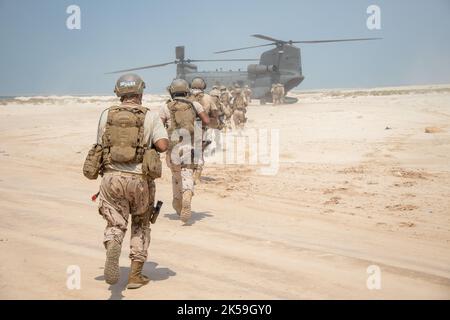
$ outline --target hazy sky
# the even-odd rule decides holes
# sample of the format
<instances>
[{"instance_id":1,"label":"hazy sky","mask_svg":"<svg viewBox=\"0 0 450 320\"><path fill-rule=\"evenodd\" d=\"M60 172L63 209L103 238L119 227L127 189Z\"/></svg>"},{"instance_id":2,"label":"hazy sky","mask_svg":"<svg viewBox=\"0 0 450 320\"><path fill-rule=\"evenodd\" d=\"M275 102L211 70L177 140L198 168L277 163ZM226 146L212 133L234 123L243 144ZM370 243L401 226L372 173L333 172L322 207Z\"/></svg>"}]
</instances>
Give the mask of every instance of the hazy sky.
<instances>
[{"instance_id":1,"label":"hazy sky","mask_svg":"<svg viewBox=\"0 0 450 320\"><path fill-rule=\"evenodd\" d=\"M249 0L129 1L100 1L74 0L68 1L0 0L0 95L71 94L111 94L117 76L103 74L112 70L171 61L175 59L174 46L186 45L186 57L194 59L225 58L259 58L264 48L214 56L213 51L266 43L249 35L259 33L286 40L305 40L356 37L384 37L382 41L302 45L302 63L305 80L297 89L359 87L435 83L450 83L450 0L415 1L407 0L353 0L339 1ZM162 92L175 75L175 65L162 68L139 71L149 86L146 92ZM76 3L81 9L81 30L66 29L66 7ZM381 30L368 30L366 9L371 3L381 7ZM220 68L246 69L247 62L233 63L199 63L199 70Z\"/></svg>"}]
</instances>

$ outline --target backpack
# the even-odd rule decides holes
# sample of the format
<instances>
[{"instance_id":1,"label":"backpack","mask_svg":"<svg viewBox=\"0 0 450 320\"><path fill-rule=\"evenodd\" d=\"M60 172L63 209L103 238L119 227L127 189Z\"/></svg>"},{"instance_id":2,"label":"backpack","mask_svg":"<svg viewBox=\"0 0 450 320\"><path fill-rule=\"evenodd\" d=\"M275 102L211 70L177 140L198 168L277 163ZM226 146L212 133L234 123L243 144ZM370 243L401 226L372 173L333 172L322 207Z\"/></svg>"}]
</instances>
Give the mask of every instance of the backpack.
<instances>
[{"instance_id":1,"label":"backpack","mask_svg":"<svg viewBox=\"0 0 450 320\"><path fill-rule=\"evenodd\" d=\"M175 130L184 129L188 131L191 137L191 141L193 144L195 123L197 115L193 104L190 100L186 99L175 99L169 102L168 102L167 106L170 112L171 117L170 126L167 131L172 144L176 145L180 141L172 141L172 134Z\"/></svg>"},{"instance_id":2,"label":"backpack","mask_svg":"<svg viewBox=\"0 0 450 320\"><path fill-rule=\"evenodd\" d=\"M222 103L227 105L228 103L229 105L230 100L230 96L228 92L222 92L220 96L220 99Z\"/></svg>"},{"instance_id":3,"label":"backpack","mask_svg":"<svg viewBox=\"0 0 450 320\"><path fill-rule=\"evenodd\" d=\"M205 96L204 92L197 92L197 93L189 95L188 99L191 101L195 101L201 104L202 104L203 99Z\"/></svg>"},{"instance_id":4,"label":"backpack","mask_svg":"<svg viewBox=\"0 0 450 320\"><path fill-rule=\"evenodd\" d=\"M146 114L148 109L141 106L122 106L114 106L109 109L108 114L107 121L104 133L102 137L103 154L104 164L108 164L112 162L121 163L138 163L142 162L145 150L148 146L148 142L144 140L144 123Z\"/></svg>"},{"instance_id":5,"label":"backpack","mask_svg":"<svg viewBox=\"0 0 450 320\"><path fill-rule=\"evenodd\" d=\"M241 110L241 111L245 110L246 106L246 103L244 98L242 94L237 94L233 101L233 109L237 110Z\"/></svg>"}]
</instances>

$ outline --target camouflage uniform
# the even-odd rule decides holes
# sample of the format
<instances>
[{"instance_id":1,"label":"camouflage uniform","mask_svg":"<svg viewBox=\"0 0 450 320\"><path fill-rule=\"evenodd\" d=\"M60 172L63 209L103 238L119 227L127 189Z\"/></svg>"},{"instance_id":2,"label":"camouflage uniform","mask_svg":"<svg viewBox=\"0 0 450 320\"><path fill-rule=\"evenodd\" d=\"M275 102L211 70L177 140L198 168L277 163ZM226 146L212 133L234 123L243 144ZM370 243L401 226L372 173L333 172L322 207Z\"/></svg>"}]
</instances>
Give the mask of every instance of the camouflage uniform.
<instances>
[{"instance_id":1,"label":"camouflage uniform","mask_svg":"<svg viewBox=\"0 0 450 320\"><path fill-rule=\"evenodd\" d=\"M246 119L245 115L247 111L246 109L247 105L247 102L244 95L239 88L235 90L235 95L232 101L233 116L233 120L235 127L236 128L241 129L243 128L246 121Z\"/></svg>"},{"instance_id":2,"label":"camouflage uniform","mask_svg":"<svg viewBox=\"0 0 450 320\"><path fill-rule=\"evenodd\" d=\"M215 105L214 100L210 95L206 93L202 90L196 89L192 89L191 91L191 95L189 96L189 100L198 102L202 105L204 110L209 117L213 117L217 114L218 110L217 106Z\"/></svg>"},{"instance_id":3,"label":"camouflage uniform","mask_svg":"<svg viewBox=\"0 0 450 320\"><path fill-rule=\"evenodd\" d=\"M154 210L153 205L155 194L155 185L153 179L161 176L159 155L158 151L165 152L168 142L168 136L160 118L157 114L142 106L142 98L146 83L136 74L129 73L121 76L116 82L114 92L120 99L121 103L102 111L98 125L96 142L89 151L83 166L83 175L92 181L102 175L98 212L108 222L104 232L104 244L106 251L106 257L104 271L105 282L111 285L116 284L120 277L120 270L119 263L123 241L128 225L128 221L131 216L131 230L130 253L131 264L127 285L127 289L137 289L148 283L150 279L142 273L150 241L150 220Z\"/></svg>"},{"instance_id":4,"label":"camouflage uniform","mask_svg":"<svg viewBox=\"0 0 450 320\"><path fill-rule=\"evenodd\" d=\"M214 129L218 129L220 130L224 127L225 108L220 99L221 93L219 89L215 88L211 90L209 94L212 98L217 110L215 117L210 117L210 122L211 120L209 127Z\"/></svg>"},{"instance_id":5,"label":"camouflage uniform","mask_svg":"<svg viewBox=\"0 0 450 320\"><path fill-rule=\"evenodd\" d=\"M194 195L194 166L185 166L172 159L172 155L173 149L169 149L166 154L166 162L172 173L172 177L173 207L177 212L181 210L181 206L182 196L185 191L191 191ZM167 125L171 118L171 115L167 105L163 105L160 110L160 117L163 123ZM190 156L193 147L185 145L181 150L182 154ZM204 112L203 106L197 102L192 102L195 108L197 113ZM193 143L197 145L201 143L201 134L199 139ZM201 132L201 128L197 129ZM199 162L203 161L199 158Z\"/></svg>"},{"instance_id":6,"label":"camouflage uniform","mask_svg":"<svg viewBox=\"0 0 450 320\"><path fill-rule=\"evenodd\" d=\"M197 102L202 105L203 109L211 120L211 124L218 123L219 109L215 103L215 99L210 95L206 93L200 89L192 89L189 98L192 102ZM200 181L201 174L204 166L203 153L202 154L202 158L196 166L194 170L194 181L197 185ZM203 141L207 141L209 134L207 131L208 129L203 131Z\"/></svg>"},{"instance_id":7,"label":"camouflage uniform","mask_svg":"<svg viewBox=\"0 0 450 320\"><path fill-rule=\"evenodd\" d=\"M131 214L131 230L130 251L129 258L134 261L138 261L145 262L147 258L147 252L150 242L150 225L149 220L155 197L155 186L154 182L141 175L130 174L117 171L112 171L104 174L100 187L100 199L99 212L107 222L107 226L104 232L104 244L111 240L114 240L121 244L124 237Z\"/></svg>"},{"instance_id":8,"label":"camouflage uniform","mask_svg":"<svg viewBox=\"0 0 450 320\"><path fill-rule=\"evenodd\" d=\"M274 105L276 105L278 100L277 91L275 89L275 84L272 84L271 90L270 90L272 97L272 101Z\"/></svg>"},{"instance_id":9,"label":"camouflage uniform","mask_svg":"<svg viewBox=\"0 0 450 320\"><path fill-rule=\"evenodd\" d=\"M271 90L272 94L273 102L274 105L278 105L284 103L284 97L285 93L284 86L283 84L278 83L273 85Z\"/></svg>"},{"instance_id":10,"label":"camouflage uniform","mask_svg":"<svg viewBox=\"0 0 450 320\"><path fill-rule=\"evenodd\" d=\"M251 101L252 95L252 91L247 84L244 89L244 94L248 103L251 103L252 99Z\"/></svg>"},{"instance_id":11,"label":"camouflage uniform","mask_svg":"<svg viewBox=\"0 0 450 320\"><path fill-rule=\"evenodd\" d=\"M155 192L155 186L154 181L149 179L142 174L142 164L111 163L106 165L100 187L99 208L100 215L108 222L104 234L104 244L114 239L121 245L128 225L128 221L131 214L131 231L130 254L129 256L132 261L138 261L145 262L147 257L147 251L150 241L150 233L149 216L153 207ZM144 125L144 139L147 139L153 143L160 139L167 139L167 133L161 121L156 113L148 111L145 118ZM99 123L97 144L101 144L108 116L108 109L103 112Z\"/></svg>"},{"instance_id":12,"label":"camouflage uniform","mask_svg":"<svg viewBox=\"0 0 450 320\"><path fill-rule=\"evenodd\" d=\"M284 102L285 92L285 88L283 84L279 83L278 85L278 89L280 98L280 102L282 105L285 101Z\"/></svg>"},{"instance_id":13,"label":"camouflage uniform","mask_svg":"<svg viewBox=\"0 0 450 320\"><path fill-rule=\"evenodd\" d=\"M221 90L220 100L224 108L224 113L225 117L224 119L225 125L227 129L231 129L231 119L233 112L231 106L231 96L230 92L225 88L227 87L222 87Z\"/></svg>"}]
</instances>

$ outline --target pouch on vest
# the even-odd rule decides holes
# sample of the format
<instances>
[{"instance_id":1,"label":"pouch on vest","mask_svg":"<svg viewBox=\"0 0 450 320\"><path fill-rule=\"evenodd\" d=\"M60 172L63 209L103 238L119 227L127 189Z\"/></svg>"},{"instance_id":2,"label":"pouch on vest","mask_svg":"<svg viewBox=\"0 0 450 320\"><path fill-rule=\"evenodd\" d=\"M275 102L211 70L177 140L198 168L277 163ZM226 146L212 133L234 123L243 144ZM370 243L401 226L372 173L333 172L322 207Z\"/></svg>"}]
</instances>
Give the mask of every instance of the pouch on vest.
<instances>
[{"instance_id":1,"label":"pouch on vest","mask_svg":"<svg viewBox=\"0 0 450 320\"><path fill-rule=\"evenodd\" d=\"M89 151L84 163L83 168L83 173L85 177L91 180L96 180L101 170L103 158L103 149L101 145L95 143Z\"/></svg>"},{"instance_id":2,"label":"pouch on vest","mask_svg":"<svg viewBox=\"0 0 450 320\"><path fill-rule=\"evenodd\" d=\"M149 149L145 151L143 160L142 165L142 170L143 174L149 177L154 180L155 179L160 178L162 174L162 161L161 163L160 157L158 153L155 149Z\"/></svg>"}]
</instances>

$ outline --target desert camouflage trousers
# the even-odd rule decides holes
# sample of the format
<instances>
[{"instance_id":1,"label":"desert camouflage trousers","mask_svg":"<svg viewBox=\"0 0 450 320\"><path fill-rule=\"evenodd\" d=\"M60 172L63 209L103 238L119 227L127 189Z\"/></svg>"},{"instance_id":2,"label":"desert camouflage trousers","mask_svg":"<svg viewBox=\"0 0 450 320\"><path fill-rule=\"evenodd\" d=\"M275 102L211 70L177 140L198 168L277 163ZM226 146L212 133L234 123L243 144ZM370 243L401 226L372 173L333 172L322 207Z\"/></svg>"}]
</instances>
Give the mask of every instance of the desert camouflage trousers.
<instances>
[{"instance_id":1,"label":"desert camouflage trousers","mask_svg":"<svg viewBox=\"0 0 450 320\"><path fill-rule=\"evenodd\" d=\"M104 245L108 241L115 240L121 244L127 230L128 222L131 216L131 229L130 252L129 256L131 260L145 262L147 258L147 252L150 242L150 217L152 213L155 194L155 185L153 180L149 180L145 176L115 171L104 173L100 187L99 212L107 222L107 225L104 232Z\"/></svg>"},{"instance_id":2,"label":"desert camouflage trousers","mask_svg":"<svg viewBox=\"0 0 450 320\"><path fill-rule=\"evenodd\" d=\"M233 114L233 121L236 129L237 128L243 128L245 123L245 114L242 110L238 110L236 109Z\"/></svg>"},{"instance_id":3,"label":"desert camouflage trousers","mask_svg":"<svg viewBox=\"0 0 450 320\"><path fill-rule=\"evenodd\" d=\"M284 103L284 99L283 95L273 93L272 96L274 106L275 105L279 105Z\"/></svg>"},{"instance_id":4,"label":"desert camouflage trousers","mask_svg":"<svg viewBox=\"0 0 450 320\"><path fill-rule=\"evenodd\" d=\"M224 109L224 124L226 129L230 129L232 128L231 124L231 120L233 113L233 109L232 111L231 106L225 106Z\"/></svg>"},{"instance_id":5,"label":"desert camouflage trousers","mask_svg":"<svg viewBox=\"0 0 450 320\"><path fill-rule=\"evenodd\" d=\"M173 199L176 200L181 201L183 192L190 190L194 193L194 168L184 167L180 165L172 163L171 158L171 149L166 154L166 161L167 165L170 169L172 174L172 187Z\"/></svg>"}]
</instances>

